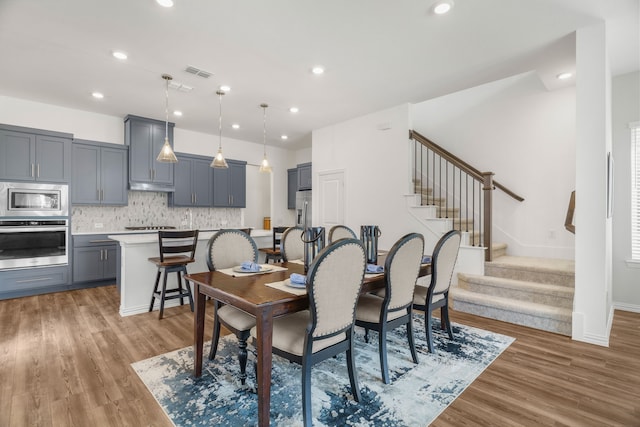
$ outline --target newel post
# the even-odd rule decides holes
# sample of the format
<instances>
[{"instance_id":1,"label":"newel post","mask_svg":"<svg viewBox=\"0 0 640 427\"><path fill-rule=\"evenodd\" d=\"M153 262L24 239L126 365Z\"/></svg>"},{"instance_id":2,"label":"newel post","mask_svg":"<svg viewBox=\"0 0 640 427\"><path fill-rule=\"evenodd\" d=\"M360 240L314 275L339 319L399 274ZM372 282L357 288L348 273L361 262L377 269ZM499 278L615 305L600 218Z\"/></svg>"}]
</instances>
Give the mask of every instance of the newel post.
<instances>
[{"instance_id":1,"label":"newel post","mask_svg":"<svg viewBox=\"0 0 640 427\"><path fill-rule=\"evenodd\" d=\"M486 248L485 253L485 261L491 261L493 257L492 244L492 193L494 188L493 181L494 172L483 172L483 197L484 213L483 232L483 246Z\"/></svg>"}]
</instances>

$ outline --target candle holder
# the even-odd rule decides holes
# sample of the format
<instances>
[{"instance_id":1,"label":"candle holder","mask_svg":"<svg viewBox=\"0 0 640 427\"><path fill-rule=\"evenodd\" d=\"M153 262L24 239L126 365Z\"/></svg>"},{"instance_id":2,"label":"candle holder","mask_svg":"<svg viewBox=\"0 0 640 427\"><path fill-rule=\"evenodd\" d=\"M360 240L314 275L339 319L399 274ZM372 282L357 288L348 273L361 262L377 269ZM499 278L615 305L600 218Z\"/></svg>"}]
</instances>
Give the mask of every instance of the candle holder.
<instances>
[{"instance_id":1,"label":"candle holder","mask_svg":"<svg viewBox=\"0 0 640 427\"><path fill-rule=\"evenodd\" d=\"M364 245L367 261L367 263L373 264L377 264L378 243L378 239L381 235L381 232L378 226L372 225L364 225L360 227L360 239Z\"/></svg>"}]
</instances>

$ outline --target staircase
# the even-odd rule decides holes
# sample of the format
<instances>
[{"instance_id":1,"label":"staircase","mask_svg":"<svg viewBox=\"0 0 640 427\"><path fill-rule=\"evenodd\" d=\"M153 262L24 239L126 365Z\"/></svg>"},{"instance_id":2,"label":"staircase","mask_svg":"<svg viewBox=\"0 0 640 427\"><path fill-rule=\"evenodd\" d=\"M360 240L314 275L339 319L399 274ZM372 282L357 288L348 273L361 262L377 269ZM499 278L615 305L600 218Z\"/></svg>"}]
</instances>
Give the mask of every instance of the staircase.
<instances>
[{"instance_id":1,"label":"staircase","mask_svg":"<svg viewBox=\"0 0 640 427\"><path fill-rule=\"evenodd\" d=\"M485 263L485 275L458 273L458 285L451 288L450 294L453 309L468 313L543 330L570 336L572 327L572 313L575 277L574 272L574 261L568 260L508 256L504 255Z\"/></svg>"}]
</instances>

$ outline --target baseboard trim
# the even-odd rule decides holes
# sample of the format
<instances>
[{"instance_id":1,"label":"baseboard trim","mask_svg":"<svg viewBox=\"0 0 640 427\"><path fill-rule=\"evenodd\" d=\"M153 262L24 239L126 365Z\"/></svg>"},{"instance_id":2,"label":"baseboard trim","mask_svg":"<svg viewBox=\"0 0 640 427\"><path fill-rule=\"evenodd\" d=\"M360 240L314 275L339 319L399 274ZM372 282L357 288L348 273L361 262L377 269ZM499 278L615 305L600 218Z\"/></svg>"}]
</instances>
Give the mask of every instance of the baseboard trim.
<instances>
[{"instance_id":1,"label":"baseboard trim","mask_svg":"<svg viewBox=\"0 0 640 427\"><path fill-rule=\"evenodd\" d=\"M640 313L640 305L629 304L625 303L617 302L613 302L613 308L617 310L632 312L636 313Z\"/></svg>"}]
</instances>

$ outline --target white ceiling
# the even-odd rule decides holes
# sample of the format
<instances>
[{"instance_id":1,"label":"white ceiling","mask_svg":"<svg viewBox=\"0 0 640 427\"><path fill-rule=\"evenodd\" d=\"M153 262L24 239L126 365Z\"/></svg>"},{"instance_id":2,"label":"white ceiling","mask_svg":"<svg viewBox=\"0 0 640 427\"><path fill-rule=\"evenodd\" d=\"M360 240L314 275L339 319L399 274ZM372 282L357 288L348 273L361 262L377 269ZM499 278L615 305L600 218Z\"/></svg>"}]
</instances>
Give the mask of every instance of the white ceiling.
<instances>
[{"instance_id":1,"label":"white ceiling","mask_svg":"<svg viewBox=\"0 0 640 427\"><path fill-rule=\"evenodd\" d=\"M175 0L176 6L170 9L159 7L154 0L0 0L0 94L120 117L131 114L165 120L164 72L172 75L175 82L194 87L190 93L170 90L170 109L182 110L183 117L170 117L177 127L216 135L218 131L218 99L214 92L223 83L233 88L223 99L224 136L262 143L263 124L260 103L267 102L267 144L291 148L309 146L311 130L404 103L414 103L526 71L536 70L549 89L557 88L556 73L575 68L575 30L606 20L611 69L614 76L640 69L639 0L455 0L455 8L446 16L435 16L430 9L436 0L268 0ZM190 65L214 73L208 80L183 71ZM111 57L112 50L124 50L130 58L123 62ZM327 69L321 77L313 75L309 68L320 63ZM93 90L105 93L103 101L91 98ZM290 105L301 108L298 114L288 113ZM229 129L232 121L241 124L240 130ZM284 133L290 136L285 143L278 136Z\"/></svg>"}]
</instances>

